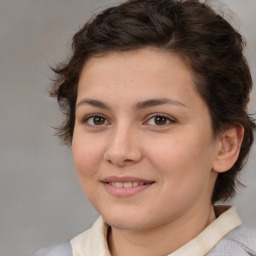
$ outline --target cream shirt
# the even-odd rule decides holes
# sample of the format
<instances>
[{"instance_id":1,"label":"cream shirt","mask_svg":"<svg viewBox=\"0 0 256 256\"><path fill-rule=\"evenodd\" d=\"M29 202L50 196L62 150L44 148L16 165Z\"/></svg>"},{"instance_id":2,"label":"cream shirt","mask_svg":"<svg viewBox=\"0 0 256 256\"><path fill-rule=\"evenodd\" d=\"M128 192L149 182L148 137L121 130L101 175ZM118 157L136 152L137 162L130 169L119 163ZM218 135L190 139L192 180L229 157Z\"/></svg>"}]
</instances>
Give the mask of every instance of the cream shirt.
<instances>
[{"instance_id":1,"label":"cream shirt","mask_svg":"<svg viewBox=\"0 0 256 256\"><path fill-rule=\"evenodd\" d=\"M241 225L241 221L236 211L235 207L223 206L216 206L215 209L216 214L218 217L203 230L200 234L183 246L174 252L167 256L203 256L207 254L222 238L232 230ZM107 236L108 226L100 216L90 229L82 233L75 237L70 241L72 248L73 252L73 256L85 256L89 255L106 256L111 256L108 249L107 240Z\"/></svg>"}]
</instances>

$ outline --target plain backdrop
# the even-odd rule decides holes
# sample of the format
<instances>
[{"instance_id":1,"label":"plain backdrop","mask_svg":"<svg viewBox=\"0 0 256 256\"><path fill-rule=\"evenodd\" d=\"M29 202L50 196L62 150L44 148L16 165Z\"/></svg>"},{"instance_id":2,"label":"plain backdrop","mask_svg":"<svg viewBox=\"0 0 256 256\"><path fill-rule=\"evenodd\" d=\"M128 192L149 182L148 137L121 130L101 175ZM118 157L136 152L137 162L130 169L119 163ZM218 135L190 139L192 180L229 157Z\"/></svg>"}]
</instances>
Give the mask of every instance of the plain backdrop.
<instances>
[{"instance_id":1,"label":"plain backdrop","mask_svg":"<svg viewBox=\"0 0 256 256\"><path fill-rule=\"evenodd\" d=\"M0 137L0 256L32 256L37 249L48 245L67 240L89 227L95 219L97 215L84 196L78 182L72 160L71 150L61 144L54 134L53 126L57 125L62 118L55 100L48 98L47 91L53 74L49 67L65 59L69 51L72 36L92 14L116 2L111 0L0 0ZM243 34L247 39L246 54L252 70L254 82L256 75L256 16L256 0L223 0L236 15L233 14L232 22ZM241 189L235 201L240 215L246 225L256 228L256 173L255 169L256 161L255 145L241 180L247 185L246 189ZM254 88L250 108L250 112L256 112L256 94ZM230 20L232 13L222 6ZM212 1L213 5L217 5L217 1Z\"/></svg>"}]
</instances>

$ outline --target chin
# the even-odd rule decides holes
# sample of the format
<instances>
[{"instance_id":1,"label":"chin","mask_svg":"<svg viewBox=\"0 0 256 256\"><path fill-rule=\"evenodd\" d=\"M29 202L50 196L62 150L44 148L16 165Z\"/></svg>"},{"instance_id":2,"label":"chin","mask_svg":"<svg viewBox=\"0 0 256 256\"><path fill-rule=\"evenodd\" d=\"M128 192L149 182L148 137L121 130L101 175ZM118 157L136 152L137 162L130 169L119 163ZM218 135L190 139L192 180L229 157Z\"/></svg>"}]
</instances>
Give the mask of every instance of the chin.
<instances>
[{"instance_id":1,"label":"chin","mask_svg":"<svg viewBox=\"0 0 256 256\"><path fill-rule=\"evenodd\" d=\"M144 222L147 222L145 216L138 215L136 212L137 211L127 211L123 209L123 210L115 212L111 211L109 211L105 213L101 213L102 216L106 223L112 227L123 230L137 230L141 228L147 223Z\"/></svg>"}]
</instances>

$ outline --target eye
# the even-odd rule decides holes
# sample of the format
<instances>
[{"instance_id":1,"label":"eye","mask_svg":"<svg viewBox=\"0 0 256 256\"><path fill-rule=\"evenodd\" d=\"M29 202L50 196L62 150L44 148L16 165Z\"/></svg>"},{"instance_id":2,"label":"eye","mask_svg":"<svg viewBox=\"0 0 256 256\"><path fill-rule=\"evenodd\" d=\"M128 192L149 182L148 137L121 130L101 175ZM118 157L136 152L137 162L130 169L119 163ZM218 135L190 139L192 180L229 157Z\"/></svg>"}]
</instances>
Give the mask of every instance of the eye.
<instances>
[{"instance_id":1,"label":"eye","mask_svg":"<svg viewBox=\"0 0 256 256\"><path fill-rule=\"evenodd\" d=\"M149 120L148 118L147 124L151 125L162 126L167 125L171 123L174 123L175 121L169 117L168 117L164 115L159 114L152 116Z\"/></svg>"},{"instance_id":2,"label":"eye","mask_svg":"<svg viewBox=\"0 0 256 256\"><path fill-rule=\"evenodd\" d=\"M83 123L85 123L91 126L100 126L105 125L109 123L105 117L98 115L92 115L90 116L85 118L82 122Z\"/></svg>"}]
</instances>

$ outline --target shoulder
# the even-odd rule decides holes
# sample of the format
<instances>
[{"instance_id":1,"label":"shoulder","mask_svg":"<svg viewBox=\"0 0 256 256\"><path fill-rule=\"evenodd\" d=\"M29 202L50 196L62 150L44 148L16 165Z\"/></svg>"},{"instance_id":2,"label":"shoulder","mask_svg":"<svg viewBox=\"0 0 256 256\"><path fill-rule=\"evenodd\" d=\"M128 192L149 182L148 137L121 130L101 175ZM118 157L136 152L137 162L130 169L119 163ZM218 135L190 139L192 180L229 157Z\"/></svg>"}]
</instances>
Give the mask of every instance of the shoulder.
<instances>
[{"instance_id":1,"label":"shoulder","mask_svg":"<svg viewBox=\"0 0 256 256\"><path fill-rule=\"evenodd\" d=\"M105 246L105 242L103 232L105 229L105 225L103 220L100 216L95 222L91 228L87 230L76 236L69 241L65 243L54 245L50 247L40 249L34 256L66 256L81 255L81 251L83 255L103 255L102 250ZM92 253L90 252L100 251L100 253Z\"/></svg>"},{"instance_id":2,"label":"shoulder","mask_svg":"<svg viewBox=\"0 0 256 256\"><path fill-rule=\"evenodd\" d=\"M71 256L73 255L72 250L71 244L68 241L67 243L63 243L61 244L55 245L45 248L43 248L37 251L35 255L36 256Z\"/></svg>"},{"instance_id":3,"label":"shoulder","mask_svg":"<svg viewBox=\"0 0 256 256\"><path fill-rule=\"evenodd\" d=\"M230 232L218 242L214 248L206 255L209 256L223 256L221 255L230 256L256 256L256 230L253 230L241 225Z\"/></svg>"}]
</instances>

